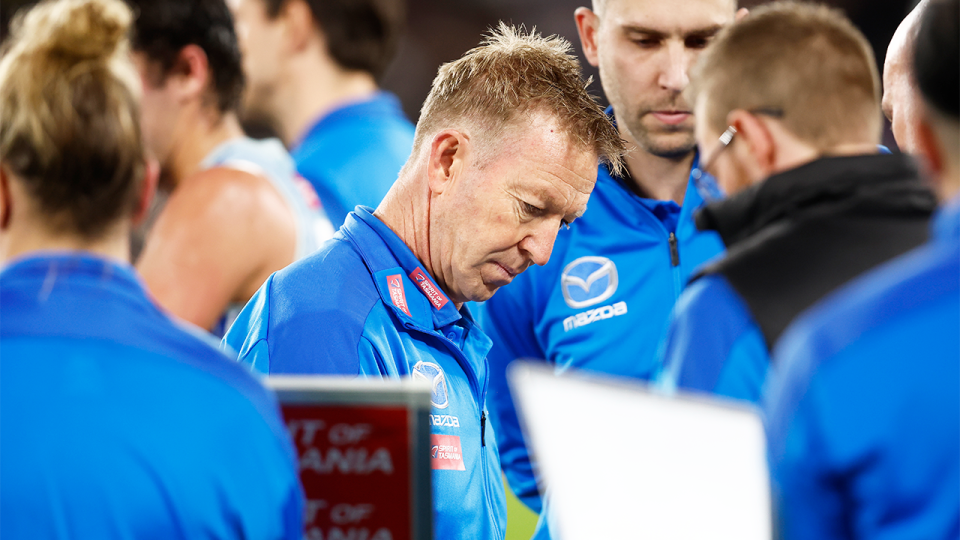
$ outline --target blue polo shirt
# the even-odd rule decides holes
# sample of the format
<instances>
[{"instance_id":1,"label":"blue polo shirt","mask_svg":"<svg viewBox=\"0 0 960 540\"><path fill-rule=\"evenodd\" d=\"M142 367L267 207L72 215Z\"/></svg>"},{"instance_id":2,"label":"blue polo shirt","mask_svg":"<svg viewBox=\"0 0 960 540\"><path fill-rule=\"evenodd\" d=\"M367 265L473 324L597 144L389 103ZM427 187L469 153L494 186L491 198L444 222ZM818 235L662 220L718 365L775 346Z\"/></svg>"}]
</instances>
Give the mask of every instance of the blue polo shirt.
<instances>
[{"instance_id":1,"label":"blue polo shirt","mask_svg":"<svg viewBox=\"0 0 960 540\"><path fill-rule=\"evenodd\" d=\"M436 538L503 538L506 519L505 501L498 452L492 428L486 421L487 355L491 344L465 308L459 311L433 280L407 245L367 208L360 207L349 215L344 225L318 252L272 275L248 303L224 338L223 346L236 350L240 361L265 374L332 374L377 377L417 376L433 382L432 445L460 446L463 455L451 460L432 454L434 501L434 533Z\"/></svg>"},{"instance_id":2,"label":"blue polo shirt","mask_svg":"<svg viewBox=\"0 0 960 540\"><path fill-rule=\"evenodd\" d=\"M129 265L79 253L46 253L19 259L2 270L0 281L0 538L69 538L124 539L141 538L301 538L303 502L293 450L273 395L236 363L223 356L200 330L174 321L156 307Z\"/></svg>"},{"instance_id":3,"label":"blue polo shirt","mask_svg":"<svg viewBox=\"0 0 960 540\"><path fill-rule=\"evenodd\" d=\"M376 207L393 184L411 152L415 127L405 116L397 96L381 90L368 99L347 104L321 117L292 148L291 153L299 173L313 185L334 228L339 228L350 211L357 205Z\"/></svg>"},{"instance_id":4,"label":"blue polo shirt","mask_svg":"<svg viewBox=\"0 0 960 540\"><path fill-rule=\"evenodd\" d=\"M932 241L850 283L797 318L777 345L765 405L771 470L781 535L785 540L815 538L824 540L854 538L912 539L923 538L957 538L960 533L960 197L935 217Z\"/></svg>"},{"instance_id":5,"label":"blue polo shirt","mask_svg":"<svg viewBox=\"0 0 960 540\"><path fill-rule=\"evenodd\" d=\"M560 229L548 264L528 269L483 304L480 323L492 339L490 408L500 447L504 473L515 494L532 510L542 510L535 477L505 376L506 365L518 358L541 359L558 371L581 369L646 380L658 370L657 348L671 310L693 269L722 251L722 243L714 232L697 232L692 215L704 203L693 181L689 181L682 207L674 202L641 198L630 190L623 179L612 176L606 166L599 166L597 181L583 216L568 229Z\"/></svg>"}]
</instances>

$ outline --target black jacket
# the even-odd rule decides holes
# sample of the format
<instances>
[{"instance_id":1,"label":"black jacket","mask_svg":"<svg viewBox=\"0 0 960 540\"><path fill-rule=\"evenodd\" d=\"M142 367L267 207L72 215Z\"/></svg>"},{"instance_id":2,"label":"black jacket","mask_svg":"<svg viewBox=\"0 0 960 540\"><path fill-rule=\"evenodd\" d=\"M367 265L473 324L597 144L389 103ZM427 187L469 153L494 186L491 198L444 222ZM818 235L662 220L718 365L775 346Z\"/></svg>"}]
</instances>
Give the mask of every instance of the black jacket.
<instances>
[{"instance_id":1,"label":"black jacket","mask_svg":"<svg viewBox=\"0 0 960 540\"><path fill-rule=\"evenodd\" d=\"M905 154L822 158L774 176L730 198L707 205L695 216L698 229L717 231L728 248L726 256L702 269L690 281L711 273L721 273L746 303L771 349L787 325L802 311L848 280L925 242L928 236L928 221L937 204L936 198L921 179L915 162Z\"/></svg>"}]
</instances>

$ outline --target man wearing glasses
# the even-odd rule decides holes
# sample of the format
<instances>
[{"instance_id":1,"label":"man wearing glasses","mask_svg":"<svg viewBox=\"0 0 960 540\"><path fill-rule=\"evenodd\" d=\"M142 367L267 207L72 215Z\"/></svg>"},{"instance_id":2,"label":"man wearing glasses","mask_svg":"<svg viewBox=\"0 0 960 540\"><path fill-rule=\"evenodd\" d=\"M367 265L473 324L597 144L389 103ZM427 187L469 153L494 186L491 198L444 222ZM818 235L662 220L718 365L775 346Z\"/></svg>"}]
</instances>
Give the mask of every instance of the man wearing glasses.
<instances>
[{"instance_id":1,"label":"man wearing glasses","mask_svg":"<svg viewBox=\"0 0 960 540\"><path fill-rule=\"evenodd\" d=\"M937 201L921 180L915 161L903 154L879 155L881 128L879 79L870 45L838 10L796 3L774 3L755 10L749 18L721 34L695 67L691 89L703 171L713 175L730 198L709 203L695 216L698 229L717 231L728 248L726 256L699 270L678 301L665 339L660 382L669 387L678 387L758 401L769 365L770 353L786 326L803 310L851 278L926 241L928 221Z\"/></svg>"}]
</instances>

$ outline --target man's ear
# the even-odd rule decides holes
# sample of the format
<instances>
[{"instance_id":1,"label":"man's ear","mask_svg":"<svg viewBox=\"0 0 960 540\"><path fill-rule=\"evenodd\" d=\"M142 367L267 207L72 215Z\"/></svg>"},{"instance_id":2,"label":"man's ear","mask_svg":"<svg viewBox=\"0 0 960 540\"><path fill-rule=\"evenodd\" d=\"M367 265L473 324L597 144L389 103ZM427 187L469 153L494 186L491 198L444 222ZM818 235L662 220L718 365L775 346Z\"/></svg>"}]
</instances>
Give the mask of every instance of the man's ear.
<instances>
[{"instance_id":1,"label":"man's ear","mask_svg":"<svg viewBox=\"0 0 960 540\"><path fill-rule=\"evenodd\" d=\"M9 185L9 176L6 167L0 166L0 230L6 230L9 226L11 220L12 208L12 203Z\"/></svg>"},{"instance_id":2,"label":"man's ear","mask_svg":"<svg viewBox=\"0 0 960 540\"><path fill-rule=\"evenodd\" d=\"M596 13L590 9L585 7L580 7L575 10L574 16L584 55L591 66L597 67L599 62L597 51L597 34L600 21Z\"/></svg>"},{"instance_id":3,"label":"man's ear","mask_svg":"<svg viewBox=\"0 0 960 540\"><path fill-rule=\"evenodd\" d=\"M738 22L742 20L748 16L749 14L749 10L744 7L740 7L742 8L738 9L735 15L735 21Z\"/></svg>"},{"instance_id":4,"label":"man's ear","mask_svg":"<svg viewBox=\"0 0 960 540\"><path fill-rule=\"evenodd\" d=\"M197 45L191 44L181 49L172 69L168 75L168 81L176 84L177 94L180 98L186 100L201 96L207 91L209 82L211 78L210 68L207 55L203 49Z\"/></svg>"},{"instance_id":5,"label":"man's ear","mask_svg":"<svg viewBox=\"0 0 960 540\"><path fill-rule=\"evenodd\" d=\"M322 32L316 24L308 4L302 0L289 0L284 3L278 16L284 25L283 35L289 47L294 51L298 52L307 48L310 43L311 39Z\"/></svg>"},{"instance_id":6,"label":"man's ear","mask_svg":"<svg viewBox=\"0 0 960 540\"><path fill-rule=\"evenodd\" d=\"M926 164L929 172L935 181L939 179L943 173L945 168L945 162L943 153L934 127L930 125L928 120L924 118L917 123L916 130L919 157L922 157Z\"/></svg>"},{"instance_id":7,"label":"man's ear","mask_svg":"<svg viewBox=\"0 0 960 540\"><path fill-rule=\"evenodd\" d=\"M740 139L740 148L731 149L740 156L746 171L750 174L751 181L756 182L764 179L774 172L777 161L777 146L773 136L765 124L756 116L742 109L737 109L730 112L727 117L727 123L737 129L736 139ZM739 144L733 140L734 145Z\"/></svg>"},{"instance_id":8,"label":"man's ear","mask_svg":"<svg viewBox=\"0 0 960 540\"><path fill-rule=\"evenodd\" d=\"M447 129L440 132L433 137L427 166L430 192L434 194L440 194L449 188L451 184L457 180L464 167L469 143L462 132L451 129Z\"/></svg>"},{"instance_id":9,"label":"man's ear","mask_svg":"<svg viewBox=\"0 0 960 540\"><path fill-rule=\"evenodd\" d=\"M139 226L147 219L151 204L155 196L159 179L160 169L159 162L153 157L145 159L144 176L132 221L134 226Z\"/></svg>"}]
</instances>

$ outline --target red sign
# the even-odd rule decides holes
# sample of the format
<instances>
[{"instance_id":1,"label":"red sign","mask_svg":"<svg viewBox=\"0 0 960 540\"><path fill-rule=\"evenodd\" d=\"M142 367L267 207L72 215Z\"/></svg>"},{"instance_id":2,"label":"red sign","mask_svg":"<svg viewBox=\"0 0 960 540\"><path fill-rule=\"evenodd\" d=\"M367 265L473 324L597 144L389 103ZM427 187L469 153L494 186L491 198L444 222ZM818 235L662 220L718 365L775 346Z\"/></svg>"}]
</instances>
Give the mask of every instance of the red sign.
<instances>
[{"instance_id":1,"label":"red sign","mask_svg":"<svg viewBox=\"0 0 960 540\"><path fill-rule=\"evenodd\" d=\"M430 279L426 275L419 267L410 273L409 277L418 285L434 307L437 310L441 309L449 300Z\"/></svg>"},{"instance_id":2,"label":"red sign","mask_svg":"<svg viewBox=\"0 0 960 540\"><path fill-rule=\"evenodd\" d=\"M389 406L283 405L283 413L299 456L300 475L306 496L306 539L361 538L368 540L411 540L411 464L408 418L408 409Z\"/></svg>"}]
</instances>

